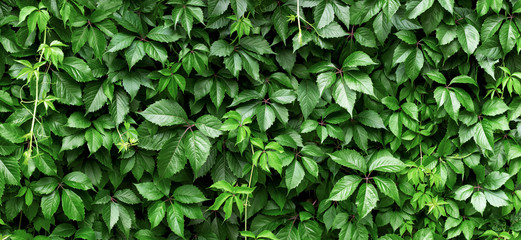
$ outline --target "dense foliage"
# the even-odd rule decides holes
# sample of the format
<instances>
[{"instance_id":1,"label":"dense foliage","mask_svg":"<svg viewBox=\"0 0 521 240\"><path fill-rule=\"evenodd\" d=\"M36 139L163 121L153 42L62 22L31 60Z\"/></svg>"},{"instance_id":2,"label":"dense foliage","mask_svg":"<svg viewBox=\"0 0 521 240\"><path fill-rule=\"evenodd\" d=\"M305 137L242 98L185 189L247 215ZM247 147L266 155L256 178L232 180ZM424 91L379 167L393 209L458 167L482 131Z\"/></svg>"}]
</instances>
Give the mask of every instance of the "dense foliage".
<instances>
[{"instance_id":1,"label":"dense foliage","mask_svg":"<svg viewBox=\"0 0 521 240\"><path fill-rule=\"evenodd\" d=\"M0 234L13 239L231 239L243 238L260 239L520 239L521 226L521 96L521 0L365 0L361 1L343 0L142 0L2 0L0 10Z\"/></svg>"}]
</instances>

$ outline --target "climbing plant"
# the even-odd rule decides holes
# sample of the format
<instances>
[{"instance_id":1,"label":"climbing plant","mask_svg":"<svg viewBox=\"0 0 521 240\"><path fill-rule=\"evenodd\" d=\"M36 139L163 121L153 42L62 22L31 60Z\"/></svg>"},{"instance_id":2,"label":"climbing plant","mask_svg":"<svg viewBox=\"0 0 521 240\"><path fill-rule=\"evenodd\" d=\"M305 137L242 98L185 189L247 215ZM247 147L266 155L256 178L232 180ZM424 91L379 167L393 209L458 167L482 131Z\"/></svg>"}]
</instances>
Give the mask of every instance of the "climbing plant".
<instances>
[{"instance_id":1,"label":"climbing plant","mask_svg":"<svg viewBox=\"0 0 521 240\"><path fill-rule=\"evenodd\" d=\"M0 4L0 239L284 239L392 239L521 239L521 51L521 0L512 0L188 0L2 0Z\"/></svg>"}]
</instances>

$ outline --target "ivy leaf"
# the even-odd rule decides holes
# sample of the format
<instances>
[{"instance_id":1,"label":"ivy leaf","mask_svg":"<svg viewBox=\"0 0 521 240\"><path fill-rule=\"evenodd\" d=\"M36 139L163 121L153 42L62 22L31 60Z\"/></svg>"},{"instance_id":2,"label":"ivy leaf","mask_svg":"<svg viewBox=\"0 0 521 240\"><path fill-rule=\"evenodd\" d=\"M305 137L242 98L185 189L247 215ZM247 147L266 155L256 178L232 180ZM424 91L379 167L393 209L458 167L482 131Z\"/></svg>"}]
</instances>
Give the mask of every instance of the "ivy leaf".
<instances>
[{"instance_id":1,"label":"ivy leaf","mask_svg":"<svg viewBox=\"0 0 521 240\"><path fill-rule=\"evenodd\" d=\"M102 215L103 219L107 225L107 227L110 229L108 230L112 229L119 219L119 217L120 217L118 204L114 202L110 202L110 203L105 205L103 208Z\"/></svg>"},{"instance_id":2,"label":"ivy leaf","mask_svg":"<svg viewBox=\"0 0 521 240\"><path fill-rule=\"evenodd\" d=\"M164 201L157 201L148 207L148 218L151 224L151 228L154 228L159 225L164 218L166 214L166 205Z\"/></svg>"},{"instance_id":3,"label":"ivy leaf","mask_svg":"<svg viewBox=\"0 0 521 240\"><path fill-rule=\"evenodd\" d=\"M496 190L503 186L508 179L510 179L510 175L506 173L502 172L494 171L487 175L483 184L483 188L484 187L489 190Z\"/></svg>"},{"instance_id":4,"label":"ivy leaf","mask_svg":"<svg viewBox=\"0 0 521 240\"><path fill-rule=\"evenodd\" d=\"M62 181L67 185L74 188L82 190L86 190L93 189L92 183L91 181L86 174L83 173L78 171L75 171L70 173L63 177Z\"/></svg>"},{"instance_id":5,"label":"ivy leaf","mask_svg":"<svg viewBox=\"0 0 521 240\"><path fill-rule=\"evenodd\" d=\"M153 201L161 199L164 195L156 186L154 183L150 182L144 182L142 183L133 184L136 186L136 187L139 193L146 199L150 201Z\"/></svg>"},{"instance_id":6,"label":"ivy leaf","mask_svg":"<svg viewBox=\"0 0 521 240\"><path fill-rule=\"evenodd\" d=\"M382 119L379 114L372 110L365 110L357 115L356 118L360 123L369 127L376 128L381 128L385 129L385 126Z\"/></svg>"},{"instance_id":7,"label":"ivy leaf","mask_svg":"<svg viewBox=\"0 0 521 240\"><path fill-rule=\"evenodd\" d=\"M472 195L471 202L473 206L479 213L483 214L484 211L486 207L487 202L485 197L484 193L480 191L481 192L477 192Z\"/></svg>"},{"instance_id":8,"label":"ivy leaf","mask_svg":"<svg viewBox=\"0 0 521 240\"><path fill-rule=\"evenodd\" d=\"M90 27L88 35L88 39L89 45L94 51L95 56L100 60L101 60L104 52L107 45L107 40L106 40L104 35L99 29L92 27ZM83 37L85 36L80 36Z\"/></svg>"},{"instance_id":9,"label":"ivy leaf","mask_svg":"<svg viewBox=\"0 0 521 240\"><path fill-rule=\"evenodd\" d=\"M388 154L378 154L378 155L369 165L369 170L370 172L374 171L387 172L398 172L405 168L405 164L401 161L393 157Z\"/></svg>"},{"instance_id":10,"label":"ivy leaf","mask_svg":"<svg viewBox=\"0 0 521 240\"><path fill-rule=\"evenodd\" d=\"M393 199L396 203L400 203L399 191L395 183L391 179L384 177L379 177L377 176L373 178L378 189L387 196Z\"/></svg>"},{"instance_id":11,"label":"ivy leaf","mask_svg":"<svg viewBox=\"0 0 521 240\"><path fill-rule=\"evenodd\" d=\"M43 216L47 219L51 219L52 217L56 212L60 204L60 195L57 191L53 191L48 195L42 196L40 205L41 207Z\"/></svg>"},{"instance_id":12,"label":"ivy leaf","mask_svg":"<svg viewBox=\"0 0 521 240\"><path fill-rule=\"evenodd\" d=\"M478 122L473 128L474 136L473 134L474 140L481 148L493 151L492 147L494 144L493 134L491 129L489 125L484 122Z\"/></svg>"},{"instance_id":13,"label":"ivy leaf","mask_svg":"<svg viewBox=\"0 0 521 240\"><path fill-rule=\"evenodd\" d=\"M299 102L304 118L307 118L311 113L315 107L318 103L320 98L320 93L319 95L318 87L313 82L309 81L302 81L299 85L297 92L297 98Z\"/></svg>"},{"instance_id":14,"label":"ivy leaf","mask_svg":"<svg viewBox=\"0 0 521 240\"><path fill-rule=\"evenodd\" d=\"M263 104L258 106L256 111L257 119L259 126L259 128L263 131L265 131L272 126L275 120L275 112L272 107L268 106L268 104Z\"/></svg>"},{"instance_id":15,"label":"ivy leaf","mask_svg":"<svg viewBox=\"0 0 521 240\"><path fill-rule=\"evenodd\" d=\"M334 186L329 195L328 201L342 201L347 199L353 194L357 187L360 182L363 179L355 175L349 175L343 177L339 180L337 182Z\"/></svg>"},{"instance_id":16,"label":"ivy leaf","mask_svg":"<svg viewBox=\"0 0 521 240\"><path fill-rule=\"evenodd\" d=\"M374 94L373 89L373 85L370 77L366 74L360 71L350 71L344 74L344 78L346 82L350 89L367 94L373 96Z\"/></svg>"},{"instance_id":17,"label":"ivy leaf","mask_svg":"<svg viewBox=\"0 0 521 240\"><path fill-rule=\"evenodd\" d=\"M356 99L356 92L352 91L348 86L345 80L341 79L341 80L336 81L334 86L333 93L333 97L338 105L339 105L345 109L350 113L348 114L352 114L353 110Z\"/></svg>"},{"instance_id":18,"label":"ivy leaf","mask_svg":"<svg viewBox=\"0 0 521 240\"><path fill-rule=\"evenodd\" d=\"M470 54L474 53L479 43L480 36L479 33L475 27L469 24L465 24L463 25L459 25L457 29L457 37L460 44L465 53Z\"/></svg>"},{"instance_id":19,"label":"ivy leaf","mask_svg":"<svg viewBox=\"0 0 521 240\"><path fill-rule=\"evenodd\" d=\"M484 115L491 116L495 116L503 113L509 110L509 108L502 100L498 98L494 98L485 102L482 107L482 114Z\"/></svg>"},{"instance_id":20,"label":"ivy leaf","mask_svg":"<svg viewBox=\"0 0 521 240\"><path fill-rule=\"evenodd\" d=\"M187 123L187 116L185 112L181 106L176 102L169 100L164 99L156 102L151 105L144 111L139 114L145 118L145 119L151 122L160 126L167 126L178 125Z\"/></svg>"},{"instance_id":21,"label":"ivy leaf","mask_svg":"<svg viewBox=\"0 0 521 240\"><path fill-rule=\"evenodd\" d=\"M509 202L509 200L505 193L504 192L499 190L497 191L491 191L485 190L484 193L486 199L488 203L495 207L500 207L507 206Z\"/></svg>"},{"instance_id":22,"label":"ivy leaf","mask_svg":"<svg viewBox=\"0 0 521 240\"><path fill-rule=\"evenodd\" d=\"M320 29L332 22L334 19L334 10L333 5L331 2L327 1L322 1L315 7L314 12L314 19L317 24L317 28Z\"/></svg>"},{"instance_id":23,"label":"ivy leaf","mask_svg":"<svg viewBox=\"0 0 521 240\"><path fill-rule=\"evenodd\" d=\"M183 237L184 237L184 217L181 209L180 208L179 204L175 203L167 206L167 212L166 217L167 215L167 221L168 225L173 232L177 235Z\"/></svg>"},{"instance_id":24,"label":"ivy leaf","mask_svg":"<svg viewBox=\"0 0 521 240\"><path fill-rule=\"evenodd\" d=\"M167 61L167 57L168 57L166 49L160 44L159 43L148 41L150 42L145 42L144 46L144 50L148 56L149 56L155 60L161 62L161 63L165 63Z\"/></svg>"},{"instance_id":25,"label":"ivy leaf","mask_svg":"<svg viewBox=\"0 0 521 240\"><path fill-rule=\"evenodd\" d=\"M224 40L219 40L214 42L210 48L210 56L226 57L231 55L230 54L233 52L233 47Z\"/></svg>"},{"instance_id":26,"label":"ivy leaf","mask_svg":"<svg viewBox=\"0 0 521 240\"><path fill-rule=\"evenodd\" d=\"M422 0L415 3L411 3L412 6L411 7L409 11L408 9L407 16L410 19L414 19L418 17L421 14L428 10L433 5L434 1L435 0Z\"/></svg>"},{"instance_id":27,"label":"ivy leaf","mask_svg":"<svg viewBox=\"0 0 521 240\"><path fill-rule=\"evenodd\" d=\"M85 208L82 199L76 193L71 190L67 189L63 189L62 194L62 207L65 214L69 219L76 221L80 221L84 219L85 215Z\"/></svg>"},{"instance_id":28,"label":"ivy leaf","mask_svg":"<svg viewBox=\"0 0 521 240\"><path fill-rule=\"evenodd\" d=\"M177 137L172 138L165 143L164 146L160 151L157 158L157 163L159 176L166 178L172 177L175 174L182 170L186 164L187 160L185 155L184 144L182 144L182 140L180 136L175 136Z\"/></svg>"},{"instance_id":29,"label":"ivy leaf","mask_svg":"<svg viewBox=\"0 0 521 240\"><path fill-rule=\"evenodd\" d=\"M356 51L351 54L345 59L343 64L343 68L348 68L362 66L367 66L377 64L377 63L372 60L367 54L361 51Z\"/></svg>"},{"instance_id":30,"label":"ivy leaf","mask_svg":"<svg viewBox=\"0 0 521 240\"><path fill-rule=\"evenodd\" d=\"M130 99L128 95L125 91L119 89L115 91L114 97L114 101L109 106L109 112L111 115L113 119L115 124L117 125L121 124L124 120L124 119L129 112L130 110Z\"/></svg>"},{"instance_id":31,"label":"ivy leaf","mask_svg":"<svg viewBox=\"0 0 521 240\"><path fill-rule=\"evenodd\" d=\"M172 27L163 26L159 26L154 28L147 34L147 37L153 40L161 42L168 43L174 42L182 38L182 36L171 28ZM130 44L129 42L128 47Z\"/></svg>"},{"instance_id":32,"label":"ivy leaf","mask_svg":"<svg viewBox=\"0 0 521 240\"><path fill-rule=\"evenodd\" d=\"M183 139L183 141L186 157L187 157L194 172L194 174L198 173L200 169L204 164L206 162L209 155L210 154L211 144L207 137L203 135L198 131L189 131Z\"/></svg>"},{"instance_id":33,"label":"ivy leaf","mask_svg":"<svg viewBox=\"0 0 521 240\"><path fill-rule=\"evenodd\" d=\"M520 34L518 30L514 24L513 21L506 21L502 26L500 30L499 31L499 40L503 50L503 53L506 54L512 50L520 36Z\"/></svg>"},{"instance_id":34,"label":"ivy leaf","mask_svg":"<svg viewBox=\"0 0 521 240\"><path fill-rule=\"evenodd\" d=\"M73 79L79 82L87 82L95 80L95 79L90 68L82 59L74 57L65 57L62 64L61 68L65 70Z\"/></svg>"},{"instance_id":35,"label":"ivy leaf","mask_svg":"<svg viewBox=\"0 0 521 240\"><path fill-rule=\"evenodd\" d=\"M99 110L106 104L108 99L104 92L103 87L101 82L92 82L94 83L90 83L85 86L83 95L84 95L83 99L87 112L94 112Z\"/></svg>"},{"instance_id":36,"label":"ivy leaf","mask_svg":"<svg viewBox=\"0 0 521 240\"><path fill-rule=\"evenodd\" d=\"M467 199L472 195L474 188L472 185L464 185L460 187L455 191L455 195L454 199L461 201L465 201Z\"/></svg>"},{"instance_id":37,"label":"ivy leaf","mask_svg":"<svg viewBox=\"0 0 521 240\"><path fill-rule=\"evenodd\" d=\"M418 76L424 64L424 57L422 51L418 48L416 48L407 58L405 61L406 71L407 76L412 80L415 80Z\"/></svg>"},{"instance_id":38,"label":"ivy leaf","mask_svg":"<svg viewBox=\"0 0 521 240\"><path fill-rule=\"evenodd\" d=\"M145 56L145 44L141 41L134 41L130 46L125 52L125 57L128 64L128 67L131 68L139 61Z\"/></svg>"},{"instance_id":39,"label":"ivy leaf","mask_svg":"<svg viewBox=\"0 0 521 240\"><path fill-rule=\"evenodd\" d=\"M372 184L364 183L360 186L356 200L356 203L358 211L359 219L363 218L368 214L375 208L377 203L379 199L378 194L375 188Z\"/></svg>"},{"instance_id":40,"label":"ivy leaf","mask_svg":"<svg viewBox=\"0 0 521 240\"><path fill-rule=\"evenodd\" d=\"M107 48L107 52L116 52L126 48L130 46L133 42L135 38L135 36L124 33L119 32L114 35L111 40L108 47Z\"/></svg>"},{"instance_id":41,"label":"ivy leaf","mask_svg":"<svg viewBox=\"0 0 521 240\"><path fill-rule=\"evenodd\" d=\"M202 202L208 200L198 188L192 185L183 185L183 186L176 188L173 194L174 199L182 203L189 204Z\"/></svg>"},{"instance_id":42,"label":"ivy leaf","mask_svg":"<svg viewBox=\"0 0 521 240\"><path fill-rule=\"evenodd\" d=\"M305 173L304 169L298 160L294 160L293 163L288 166L285 172L285 181L288 191L297 187L301 182L304 179Z\"/></svg>"},{"instance_id":43,"label":"ivy leaf","mask_svg":"<svg viewBox=\"0 0 521 240\"><path fill-rule=\"evenodd\" d=\"M348 149L344 149L344 150L337 151L331 154L327 154L331 157L332 160L341 165L352 169L357 170L364 174L367 173L367 167L366 160L357 152L353 150Z\"/></svg>"}]
</instances>

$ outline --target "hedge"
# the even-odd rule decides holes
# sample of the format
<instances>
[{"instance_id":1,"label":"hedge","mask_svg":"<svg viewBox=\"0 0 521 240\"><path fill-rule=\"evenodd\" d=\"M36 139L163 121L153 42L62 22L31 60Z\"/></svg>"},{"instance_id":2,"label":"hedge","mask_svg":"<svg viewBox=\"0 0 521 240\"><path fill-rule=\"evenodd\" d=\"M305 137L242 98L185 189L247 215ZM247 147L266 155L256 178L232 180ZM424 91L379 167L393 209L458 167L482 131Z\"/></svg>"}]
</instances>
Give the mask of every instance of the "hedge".
<instances>
[{"instance_id":1,"label":"hedge","mask_svg":"<svg viewBox=\"0 0 521 240\"><path fill-rule=\"evenodd\" d=\"M0 230L3 239L292 239L389 239L521 239L521 117L521 0L501 0L319 0L5 0L0 2Z\"/></svg>"}]
</instances>

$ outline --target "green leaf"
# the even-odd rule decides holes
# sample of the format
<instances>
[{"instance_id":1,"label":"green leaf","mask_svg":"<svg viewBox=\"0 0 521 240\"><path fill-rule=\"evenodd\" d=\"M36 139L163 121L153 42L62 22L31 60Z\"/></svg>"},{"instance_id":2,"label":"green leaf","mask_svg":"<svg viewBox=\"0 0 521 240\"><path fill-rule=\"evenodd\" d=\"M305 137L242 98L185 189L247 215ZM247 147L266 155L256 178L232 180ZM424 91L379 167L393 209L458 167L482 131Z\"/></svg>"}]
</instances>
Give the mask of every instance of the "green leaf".
<instances>
[{"instance_id":1,"label":"green leaf","mask_svg":"<svg viewBox=\"0 0 521 240\"><path fill-rule=\"evenodd\" d=\"M489 204L495 207L500 207L507 206L509 202L509 200L505 193L504 192L499 190L497 191L493 191L485 190L484 193L486 199Z\"/></svg>"},{"instance_id":2,"label":"green leaf","mask_svg":"<svg viewBox=\"0 0 521 240\"><path fill-rule=\"evenodd\" d=\"M499 40L503 50L503 53L506 54L511 51L516 44L517 39L519 39L520 35L519 31L518 30L513 21L506 21L502 26L500 30L499 31Z\"/></svg>"},{"instance_id":3,"label":"green leaf","mask_svg":"<svg viewBox=\"0 0 521 240\"><path fill-rule=\"evenodd\" d=\"M125 58L128 64L128 67L131 68L145 56L145 44L141 41L133 41L129 48L125 51Z\"/></svg>"},{"instance_id":4,"label":"green leaf","mask_svg":"<svg viewBox=\"0 0 521 240\"><path fill-rule=\"evenodd\" d=\"M198 131L189 131L183 139L183 142L186 156L188 159L193 170L194 174L197 174L206 161L210 153L211 145L209 139Z\"/></svg>"},{"instance_id":5,"label":"green leaf","mask_svg":"<svg viewBox=\"0 0 521 240\"><path fill-rule=\"evenodd\" d=\"M120 50L124 49L130 46L133 42L135 38L135 36L124 33L118 32L112 38L107 48L107 52L116 52Z\"/></svg>"},{"instance_id":6,"label":"green leaf","mask_svg":"<svg viewBox=\"0 0 521 240\"><path fill-rule=\"evenodd\" d=\"M88 176L82 172L76 171L70 173L63 177L62 181L67 185L74 188L82 190L86 190L93 189L92 183Z\"/></svg>"},{"instance_id":7,"label":"green leaf","mask_svg":"<svg viewBox=\"0 0 521 240\"><path fill-rule=\"evenodd\" d=\"M20 143L24 142L23 134L25 136L25 132L20 128L11 124L6 123L4 124L0 124L0 136L8 141L12 143Z\"/></svg>"},{"instance_id":8,"label":"green leaf","mask_svg":"<svg viewBox=\"0 0 521 240\"><path fill-rule=\"evenodd\" d=\"M167 221L168 225L170 228L175 234L184 238L184 217L181 209L180 208L179 204L175 203L167 206L167 212L166 217L167 215Z\"/></svg>"},{"instance_id":9,"label":"green leaf","mask_svg":"<svg viewBox=\"0 0 521 240\"><path fill-rule=\"evenodd\" d=\"M319 29L320 29L332 22L334 19L334 10L333 5L331 2L327 1L321 1L315 8L313 14L314 12L314 20L317 25L315 26Z\"/></svg>"},{"instance_id":10,"label":"green leaf","mask_svg":"<svg viewBox=\"0 0 521 240\"><path fill-rule=\"evenodd\" d=\"M78 106L83 104L82 97L82 93L80 85L75 82L68 75L61 72L54 71L52 74L52 87L54 95L58 98L57 101L64 104Z\"/></svg>"},{"instance_id":11,"label":"green leaf","mask_svg":"<svg viewBox=\"0 0 521 240\"><path fill-rule=\"evenodd\" d=\"M372 184L364 183L360 186L356 200L356 202L358 213L358 217L361 219L365 217L368 214L375 208L377 203L379 199L378 194L375 188Z\"/></svg>"},{"instance_id":12,"label":"green leaf","mask_svg":"<svg viewBox=\"0 0 521 240\"><path fill-rule=\"evenodd\" d=\"M151 224L151 228L154 228L160 224L164 218L166 214L166 205L164 201L156 201L148 207L148 218Z\"/></svg>"},{"instance_id":13,"label":"green leaf","mask_svg":"<svg viewBox=\"0 0 521 240\"><path fill-rule=\"evenodd\" d=\"M202 202L208 200L198 188L192 185L183 185L183 186L176 188L173 194L174 199L182 203L189 204Z\"/></svg>"},{"instance_id":14,"label":"green leaf","mask_svg":"<svg viewBox=\"0 0 521 240\"><path fill-rule=\"evenodd\" d=\"M464 185L460 187L454 192L455 196L454 198L455 200L464 201L470 197L472 195L474 188L472 185Z\"/></svg>"},{"instance_id":15,"label":"green leaf","mask_svg":"<svg viewBox=\"0 0 521 240\"><path fill-rule=\"evenodd\" d=\"M336 81L334 86L333 89L333 97L338 105L339 105L345 109L352 115L353 110L356 99L356 92L352 91L348 86L345 80L341 79L341 80Z\"/></svg>"},{"instance_id":16,"label":"green leaf","mask_svg":"<svg viewBox=\"0 0 521 240\"><path fill-rule=\"evenodd\" d=\"M451 85L457 83L467 84L471 84L477 87L478 87L477 81L474 79L468 76L460 75L461 76L454 77L451 81L450 83Z\"/></svg>"},{"instance_id":17,"label":"green leaf","mask_svg":"<svg viewBox=\"0 0 521 240\"><path fill-rule=\"evenodd\" d=\"M353 150L348 149L344 149L344 150L337 151L331 154L327 154L331 157L332 160L341 165L352 169L357 170L364 174L367 173L367 167L366 160L357 152Z\"/></svg>"},{"instance_id":18,"label":"green leaf","mask_svg":"<svg viewBox=\"0 0 521 240\"><path fill-rule=\"evenodd\" d=\"M110 231L114 226L118 221L120 216L119 212L119 208L118 204L114 202L109 202L111 203L107 204L103 207L102 214L103 219L107 225Z\"/></svg>"},{"instance_id":19,"label":"green leaf","mask_svg":"<svg viewBox=\"0 0 521 240\"><path fill-rule=\"evenodd\" d=\"M157 157L157 163L159 176L166 178L172 177L173 175L177 173L183 169L187 162L184 149L184 144L182 144L182 138L179 136L175 136L177 137L172 138L165 143L164 146L160 151Z\"/></svg>"},{"instance_id":20,"label":"green leaf","mask_svg":"<svg viewBox=\"0 0 521 240\"><path fill-rule=\"evenodd\" d=\"M43 216L47 219L51 219L52 217L56 212L60 204L60 194L56 191L53 190L49 195L42 196L40 205L42 210L41 209Z\"/></svg>"},{"instance_id":21,"label":"green leaf","mask_svg":"<svg viewBox=\"0 0 521 240\"><path fill-rule=\"evenodd\" d=\"M33 189L35 192L43 195L44 194L49 194L53 192L55 190L59 183L55 178L48 177L44 177L34 183L34 187Z\"/></svg>"},{"instance_id":22,"label":"green leaf","mask_svg":"<svg viewBox=\"0 0 521 240\"><path fill-rule=\"evenodd\" d=\"M306 118L311 114L315 107L318 103L320 98L320 96L317 85L310 81L306 80L301 82L300 83L297 92L297 98L299 102L303 116Z\"/></svg>"},{"instance_id":23,"label":"green leaf","mask_svg":"<svg viewBox=\"0 0 521 240\"><path fill-rule=\"evenodd\" d=\"M153 201L161 199L164 195L156 186L154 183L150 182L144 182L142 183L133 184L136 186L136 187L139 193L146 199L150 201Z\"/></svg>"},{"instance_id":24,"label":"green leaf","mask_svg":"<svg viewBox=\"0 0 521 240\"><path fill-rule=\"evenodd\" d=\"M89 45L94 51L95 56L99 59L101 60L105 51L105 49L107 45L107 40L106 40L104 35L101 31L96 28L92 27L90 27L88 35L88 39Z\"/></svg>"},{"instance_id":25,"label":"green leaf","mask_svg":"<svg viewBox=\"0 0 521 240\"><path fill-rule=\"evenodd\" d=\"M377 187L382 193L391 198L397 203L401 203L400 202L399 192L395 182L388 178L384 177L379 177L377 176L373 178Z\"/></svg>"},{"instance_id":26,"label":"green leaf","mask_svg":"<svg viewBox=\"0 0 521 240\"><path fill-rule=\"evenodd\" d=\"M123 190L119 190L114 193L114 197L118 200L124 203L129 204L136 204L141 203L141 201L138 197L132 190L128 189L121 189Z\"/></svg>"},{"instance_id":27,"label":"green leaf","mask_svg":"<svg viewBox=\"0 0 521 240\"><path fill-rule=\"evenodd\" d=\"M328 201L342 201L348 199L354 192L357 188L358 184L360 183L362 179L358 176L353 175L349 175L343 177L337 181L334 186L329 195Z\"/></svg>"},{"instance_id":28,"label":"green leaf","mask_svg":"<svg viewBox=\"0 0 521 240\"><path fill-rule=\"evenodd\" d=\"M88 119L87 119L79 112L74 112L68 118L66 126L73 128L85 129L86 128L90 127L91 123Z\"/></svg>"},{"instance_id":29,"label":"green leaf","mask_svg":"<svg viewBox=\"0 0 521 240\"><path fill-rule=\"evenodd\" d=\"M473 128L474 135L473 136L475 142L482 148L493 151L492 147L494 144L493 134L491 129L490 129L489 125L484 122L478 122Z\"/></svg>"},{"instance_id":30,"label":"green leaf","mask_svg":"<svg viewBox=\"0 0 521 240\"><path fill-rule=\"evenodd\" d=\"M450 13L453 14L454 6L454 2L456 1L452 0L438 0L438 1L442 7Z\"/></svg>"},{"instance_id":31,"label":"green leaf","mask_svg":"<svg viewBox=\"0 0 521 240\"><path fill-rule=\"evenodd\" d=\"M87 82L95 80L95 79L90 68L85 62L85 61L79 58L73 57L65 57L62 64L61 68L65 70L73 79L79 82Z\"/></svg>"},{"instance_id":32,"label":"green leaf","mask_svg":"<svg viewBox=\"0 0 521 240\"><path fill-rule=\"evenodd\" d=\"M367 54L361 51L356 51L351 54L345 59L343 64L343 68L349 68L361 66L366 66L378 64L372 60Z\"/></svg>"},{"instance_id":33,"label":"green leaf","mask_svg":"<svg viewBox=\"0 0 521 240\"><path fill-rule=\"evenodd\" d=\"M262 55L265 54L274 54L269 44L263 37L257 36L255 37L248 37L242 38L240 42L240 46L244 47L246 49Z\"/></svg>"},{"instance_id":34,"label":"green leaf","mask_svg":"<svg viewBox=\"0 0 521 240\"><path fill-rule=\"evenodd\" d=\"M374 128L380 128L385 129L385 126L382 119L379 114L372 110L366 110L356 115L356 120L360 122L361 124Z\"/></svg>"},{"instance_id":35,"label":"green leaf","mask_svg":"<svg viewBox=\"0 0 521 240\"><path fill-rule=\"evenodd\" d=\"M214 42L210 48L210 56L226 57L230 55L233 51L234 48L228 43L224 40L218 40Z\"/></svg>"},{"instance_id":36,"label":"green leaf","mask_svg":"<svg viewBox=\"0 0 521 240\"><path fill-rule=\"evenodd\" d=\"M103 90L103 87L101 82L94 82L86 85L84 89L84 95L83 99L87 112L95 112L99 110L106 104L108 99Z\"/></svg>"},{"instance_id":37,"label":"green leaf","mask_svg":"<svg viewBox=\"0 0 521 240\"><path fill-rule=\"evenodd\" d=\"M71 35L72 41L72 49L74 53L76 53L80 51L80 50L85 44L88 41L89 37L89 31L88 27L81 27L83 28L73 30L72 33L72 37Z\"/></svg>"},{"instance_id":38,"label":"green leaf","mask_svg":"<svg viewBox=\"0 0 521 240\"><path fill-rule=\"evenodd\" d=\"M114 98L113 102L109 106L109 113L110 113L115 124L118 125L122 123L129 112L130 110L130 99L128 95L125 91L124 91L120 89L116 90L114 94Z\"/></svg>"},{"instance_id":39,"label":"green leaf","mask_svg":"<svg viewBox=\"0 0 521 240\"><path fill-rule=\"evenodd\" d=\"M370 95L374 95L373 89L373 85L370 76L360 71L350 71L344 74L344 79L350 89Z\"/></svg>"},{"instance_id":40,"label":"green leaf","mask_svg":"<svg viewBox=\"0 0 521 240\"><path fill-rule=\"evenodd\" d=\"M482 109L482 114L484 115L491 116L495 116L503 113L509 110L509 108L502 100L498 98L488 100L483 104Z\"/></svg>"},{"instance_id":41,"label":"green leaf","mask_svg":"<svg viewBox=\"0 0 521 240\"><path fill-rule=\"evenodd\" d=\"M420 15L429 9L433 5L434 1L435 0L421 0L416 3L411 3L412 6L411 7L407 12L407 17L410 19L415 19Z\"/></svg>"},{"instance_id":42,"label":"green leaf","mask_svg":"<svg viewBox=\"0 0 521 240\"><path fill-rule=\"evenodd\" d=\"M151 104L145 111L138 113L142 116L147 120L157 125L162 126L167 126L178 125L187 123L187 116L183 108L176 102L169 100L163 99Z\"/></svg>"},{"instance_id":43,"label":"green leaf","mask_svg":"<svg viewBox=\"0 0 521 240\"><path fill-rule=\"evenodd\" d=\"M379 152L375 158L369 165L369 170L370 172L374 171L387 172L398 172L405 168L405 164L401 161L393 157L389 153L385 154L385 152L381 152L381 155Z\"/></svg>"},{"instance_id":44,"label":"green leaf","mask_svg":"<svg viewBox=\"0 0 521 240\"><path fill-rule=\"evenodd\" d=\"M168 43L174 42L182 38L182 36L171 28L172 27L163 26L159 26L154 28L147 34L147 37L153 40L161 42Z\"/></svg>"},{"instance_id":45,"label":"green leaf","mask_svg":"<svg viewBox=\"0 0 521 240\"><path fill-rule=\"evenodd\" d=\"M487 202L485 197L484 193L480 191L481 192L477 192L472 195L471 202L473 206L479 213L483 214L484 211L486 207Z\"/></svg>"},{"instance_id":46,"label":"green leaf","mask_svg":"<svg viewBox=\"0 0 521 240\"><path fill-rule=\"evenodd\" d=\"M85 208L83 202L83 200L74 192L68 189L63 189L62 194L62 207L65 214L69 219L76 221L80 221L84 219L85 215Z\"/></svg>"},{"instance_id":47,"label":"green leaf","mask_svg":"<svg viewBox=\"0 0 521 240\"><path fill-rule=\"evenodd\" d=\"M304 179L305 173L304 169L298 160L294 160L293 163L288 166L285 172L285 181L288 191L297 187L301 182Z\"/></svg>"},{"instance_id":48,"label":"green leaf","mask_svg":"<svg viewBox=\"0 0 521 240\"><path fill-rule=\"evenodd\" d=\"M418 76L419 75L424 64L424 57L422 51L418 48L416 48L407 58L405 61L406 73L408 77L412 80L415 80Z\"/></svg>"},{"instance_id":49,"label":"green leaf","mask_svg":"<svg viewBox=\"0 0 521 240\"><path fill-rule=\"evenodd\" d=\"M256 113L258 122L260 130L264 131L268 130L273 124L275 120L275 112L272 107L271 107L267 104L262 104L258 106L257 107Z\"/></svg>"},{"instance_id":50,"label":"green leaf","mask_svg":"<svg viewBox=\"0 0 521 240\"><path fill-rule=\"evenodd\" d=\"M460 44L465 53L469 55L473 53L476 49L479 43L480 36L479 33L475 27L469 24L465 24L463 25L459 25L457 29L457 37Z\"/></svg>"},{"instance_id":51,"label":"green leaf","mask_svg":"<svg viewBox=\"0 0 521 240\"><path fill-rule=\"evenodd\" d=\"M166 50L161 44L154 42L152 42L148 41L150 42L145 42L144 46L144 50L148 56L157 61L164 63L167 61L168 55Z\"/></svg>"},{"instance_id":52,"label":"green leaf","mask_svg":"<svg viewBox=\"0 0 521 240\"><path fill-rule=\"evenodd\" d=\"M495 171L488 173L483 184L483 188L484 187L489 190L496 190L498 189L505 184L508 179L510 179L510 175L506 173L502 172Z\"/></svg>"},{"instance_id":53,"label":"green leaf","mask_svg":"<svg viewBox=\"0 0 521 240\"><path fill-rule=\"evenodd\" d=\"M212 115L205 115L198 118L195 124L196 127L205 135L212 138L216 138L220 136L222 133L219 129L220 129L222 124L220 120L214 116Z\"/></svg>"}]
</instances>

